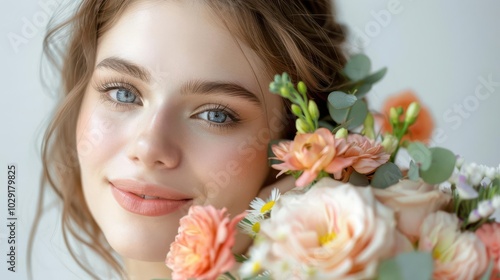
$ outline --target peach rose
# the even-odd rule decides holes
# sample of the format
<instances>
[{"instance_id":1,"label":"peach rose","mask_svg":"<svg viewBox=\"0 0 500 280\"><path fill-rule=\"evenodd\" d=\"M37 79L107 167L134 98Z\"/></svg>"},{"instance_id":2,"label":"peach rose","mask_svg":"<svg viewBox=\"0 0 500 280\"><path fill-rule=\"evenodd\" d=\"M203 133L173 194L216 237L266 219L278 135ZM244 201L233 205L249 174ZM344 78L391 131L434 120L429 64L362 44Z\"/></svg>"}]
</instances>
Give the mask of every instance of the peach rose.
<instances>
[{"instance_id":1,"label":"peach rose","mask_svg":"<svg viewBox=\"0 0 500 280\"><path fill-rule=\"evenodd\" d=\"M352 169L361 174L368 174L372 172L381 165L387 162L390 158L390 154L386 153L382 145L375 141L359 134L350 134L345 138L336 139L336 158L343 158L351 162ZM335 179L347 179L350 175L350 171L344 172L341 171L334 173Z\"/></svg>"},{"instance_id":2,"label":"peach rose","mask_svg":"<svg viewBox=\"0 0 500 280\"><path fill-rule=\"evenodd\" d=\"M374 195L380 202L394 210L396 214L397 223L397 227L413 244L417 241L420 234L420 227L424 219L431 213L445 209L451 200L451 195L442 192L435 186L427 184L423 182L416 182L409 180L401 180L400 182L385 189L374 189Z\"/></svg>"},{"instance_id":3,"label":"peach rose","mask_svg":"<svg viewBox=\"0 0 500 280\"><path fill-rule=\"evenodd\" d=\"M306 186L315 180L321 171L325 171L329 173L337 172L350 165L352 161L348 159L340 158L335 158L336 152L334 135L327 128L320 128L313 133L301 134L296 135L294 141L290 141L282 142L278 145L273 145L272 149L276 157L274 158L284 162L272 165L273 168L281 171L278 176L287 171L304 171L296 182L296 187L302 187Z\"/></svg>"},{"instance_id":4,"label":"peach rose","mask_svg":"<svg viewBox=\"0 0 500 280\"><path fill-rule=\"evenodd\" d=\"M441 211L429 215L422 223L418 248L419 251L431 252L434 260L434 266L433 279L442 279L459 280L478 279L486 270L488 263L485 246L477 236L471 232L460 232L459 227L459 221L456 215Z\"/></svg>"},{"instance_id":5,"label":"peach rose","mask_svg":"<svg viewBox=\"0 0 500 280\"><path fill-rule=\"evenodd\" d=\"M500 279L500 223L493 223L491 224L483 224L475 233L483 243L486 247L489 259L493 261L494 265L492 273L490 279Z\"/></svg>"},{"instance_id":6,"label":"peach rose","mask_svg":"<svg viewBox=\"0 0 500 280\"><path fill-rule=\"evenodd\" d=\"M167 255L166 264L172 271L172 275L173 279L185 279L192 278L214 280L221 274L229 271L235 262L231 249L235 242L236 226L239 221L243 219L245 212L230 220L228 217L225 208L218 210L211 206L192 206L189 210L188 215L184 216L180 221L180 226L175 241L171 244L169 253Z\"/></svg>"},{"instance_id":7,"label":"peach rose","mask_svg":"<svg viewBox=\"0 0 500 280\"><path fill-rule=\"evenodd\" d=\"M254 251L259 251L264 258L260 263L264 268L280 279L296 278L294 279L365 279L375 277L379 261L392 255L396 246L396 235L394 215L393 211L381 204L374 198L371 188L360 188L347 184L338 185L338 181L328 178L323 178L312 188L304 194L284 194L274 207L271 213L271 218L262 222L258 242Z\"/></svg>"},{"instance_id":8,"label":"peach rose","mask_svg":"<svg viewBox=\"0 0 500 280\"><path fill-rule=\"evenodd\" d=\"M409 133L403 137L403 140L421 141L425 143L428 143L432 135L434 127L434 122L431 114L425 106L421 106L417 121L413 125L409 127ZM406 111L409 105L413 102L417 102L421 104L420 100L414 92L410 90L407 90L395 95L388 98L383 107L384 121L383 119L382 130L385 132L392 132L392 128L389 119L389 112L391 107L397 107L401 106ZM404 115L400 117L403 119Z\"/></svg>"}]
</instances>

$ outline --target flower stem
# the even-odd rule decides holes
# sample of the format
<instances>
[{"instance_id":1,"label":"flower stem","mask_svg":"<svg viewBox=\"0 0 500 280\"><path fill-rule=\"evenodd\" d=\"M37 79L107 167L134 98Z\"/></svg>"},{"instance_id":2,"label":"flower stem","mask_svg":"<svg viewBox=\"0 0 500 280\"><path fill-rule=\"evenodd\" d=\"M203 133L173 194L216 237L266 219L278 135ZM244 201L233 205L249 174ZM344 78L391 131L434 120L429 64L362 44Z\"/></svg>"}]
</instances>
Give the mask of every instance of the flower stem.
<instances>
[{"instance_id":1,"label":"flower stem","mask_svg":"<svg viewBox=\"0 0 500 280\"><path fill-rule=\"evenodd\" d=\"M401 141L403 137L406 133L407 130L409 126L408 122L404 122L403 129L397 132L400 132L398 133L397 134L398 144L395 150L391 156L390 159L390 161L394 163L396 157L398 152L401 145Z\"/></svg>"},{"instance_id":2,"label":"flower stem","mask_svg":"<svg viewBox=\"0 0 500 280\"><path fill-rule=\"evenodd\" d=\"M231 280L235 280L237 279L233 276L232 275L230 272L227 272L223 274L229 279Z\"/></svg>"}]
</instances>

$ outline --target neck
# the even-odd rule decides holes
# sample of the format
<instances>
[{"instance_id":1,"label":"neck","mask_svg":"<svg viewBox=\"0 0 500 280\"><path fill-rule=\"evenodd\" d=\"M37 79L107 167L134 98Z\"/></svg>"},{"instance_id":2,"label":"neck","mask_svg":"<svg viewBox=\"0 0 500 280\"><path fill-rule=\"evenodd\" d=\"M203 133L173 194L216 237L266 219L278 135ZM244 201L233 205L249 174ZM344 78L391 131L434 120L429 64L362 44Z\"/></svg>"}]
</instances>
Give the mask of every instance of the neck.
<instances>
[{"instance_id":1,"label":"neck","mask_svg":"<svg viewBox=\"0 0 500 280\"><path fill-rule=\"evenodd\" d=\"M124 259L125 269L128 276L128 279L133 280L142 280L158 279L160 278L165 279L171 277L171 271L166 266L164 262L149 262L141 261L130 259Z\"/></svg>"}]
</instances>

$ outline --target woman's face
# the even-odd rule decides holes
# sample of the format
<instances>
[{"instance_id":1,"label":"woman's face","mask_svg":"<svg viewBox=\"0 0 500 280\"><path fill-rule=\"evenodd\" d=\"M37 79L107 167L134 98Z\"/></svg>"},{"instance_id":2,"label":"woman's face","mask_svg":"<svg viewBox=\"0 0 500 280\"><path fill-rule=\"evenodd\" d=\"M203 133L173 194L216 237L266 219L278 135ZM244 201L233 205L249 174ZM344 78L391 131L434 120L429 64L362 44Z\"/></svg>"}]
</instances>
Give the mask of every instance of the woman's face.
<instances>
[{"instance_id":1,"label":"woman's face","mask_svg":"<svg viewBox=\"0 0 500 280\"><path fill-rule=\"evenodd\" d=\"M263 62L242 41L237 41L207 9L195 1L142 1L127 8L118 21L99 39L96 66L82 103L76 130L77 142L84 196L91 212L111 246L123 257L145 261L163 261L176 234L180 219L192 204L226 207L233 216L244 211L270 176L267 161L267 145L269 138L278 138L284 126L281 117L283 113L281 98L267 91L271 76L265 72ZM236 250L244 250L245 241L238 238Z\"/></svg>"}]
</instances>

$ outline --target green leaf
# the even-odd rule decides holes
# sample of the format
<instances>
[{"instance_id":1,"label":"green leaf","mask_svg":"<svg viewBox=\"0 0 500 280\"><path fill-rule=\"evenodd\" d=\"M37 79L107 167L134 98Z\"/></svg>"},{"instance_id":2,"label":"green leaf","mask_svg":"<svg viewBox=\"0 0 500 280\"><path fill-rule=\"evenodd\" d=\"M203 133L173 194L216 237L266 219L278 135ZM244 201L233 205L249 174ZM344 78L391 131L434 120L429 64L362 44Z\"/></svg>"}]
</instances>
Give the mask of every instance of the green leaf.
<instances>
[{"instance_id":1,"label":"green leaf","mask_svg":"<svg viewBox=\"0 0 500 280\"><path fill-rule=\"evenodd\" d=\"M413 142L409 144L407 148L408 152L413 159L417 162L420 167L420 170L424 170L422 171L428 170L431 164L432 157L431 152L423 143L417 142Z\"/></svg>"},{"instance_id":2,"label":"green leaf","mask_svg":"<svg viewBox=\"0 0 500 280\"><path fill-rule=\"evenodd\" d=\"M387 68L385 67L363 79L363 83L364 82L368 84L373 84L377 82L383 78L387 72Z\"/></svg>"},{"instance_id":3,"label":"green leaf","mask_svg":"<svg viewBox=\"0 0 500 280\"><path fill-rule=\"evenodd\" d=\"M248 258L242 254L233 254L235 258L236 262L241 263L242 263L248 260Z\"/></svg>"},{"instance_id":4,"label":"green leaf","mask_svg":"<svg viewBox=\"0 0 500 280\"><path fill-rule=\"evenodd\" d=\"M321 120L318 122L318 126L321 127L327 128L328 130L333 131L335 128L332 124L326 121Z\"/></svg>"},{"instance_id":5,"label":"green leaf","mask_svg":"<svg viewBox=\"0 0 500 280\"><path fill-rule=\"evenodd\" d=\"M398 166L391 162L387 162L379 167L374 174L373 179L372 177L371 185L376 188L380 188L383 189L388 187L399 182L399 180L403 177L401 172Z\"/></svg>"},{"instance_id":6,"label":"green leaf","mask_svg":"<svg viewBox=\"0 0 500 280\"><path fill-rule=\"evenodd\" d=\"M361 86L357 87L357 92L356 90L355 96L359 99L363 97L371 90L372 86L371 84L362 84Z\"/></svg>"},{"instance_id":7,"label":"green leaf","mask_svg":"<svg viewBox=\"0 0 500 280\"><path fill-rule=\"evenodd\" d=\"M346 64L343 71L348 78L355 81L360 80L366 77L369 73L371 68L371 64L370 60L366 55L362 54L358 54L351 57Z\"/></svg>"},{"instance_id":8,"label":"green leaf","mask_svg":"<svg viewBox=\"0 0 500 280\"><path fill-rule=\"evenodd\" d=\"M429 149L431 151L432 157L430 167L426 170L421 170L420 175L422 179L426 182L430 184L438 184L443 182L450 178L454 169L456 160L456 156L450 151L446 149L438 147L434 147Z\"/></svg>"},{"instance_id":9,"label":"green leaf","mask_svg":"<svg viewBox=\"0 0 500 280\"><path fill-rule=\"evenodd\" d=\"M357 99L356 96L355 96L351 94L347 94L341 91L334 91L329 94L328 99L329 103L331 104L334 109L344 109L353 106Z\"/></svg>"},{"instance_id":10,"label":"green leaf","mask_svg":"<svg viewBox=\"0 0 500 280\"><path fill-rule=\"evenodd\" d=\"M355 171L350 175L349 179L349 183L355 186L367 186L369 185L369 181L366 175L361 174Z\"/></svg>"},{"instance_id":11,"label":"green leaf","mask_svg":"<svg viewBox=\"0 0 500 280\"><path fill-rule=\"evenodd\" d=\"M408 172L408 176L410 180L414 181L418 181L420 177L419 174L419 169L418 167L413 160L410 163L409 171Z\"/></svg>"},{"instance_id":12,"label":"green leaf","mask_svg":"<svg viewBox=\"0 0 500 280\"><path fill-rule=\"evenodd\" d=\"M427 252L423 252L413 251L414 252L402 253L394 258L383 261L378 268L378 275L377 279L384 280L425 280L432 279L433 265L433 260L431 254Z\"/></svg>"},{"instance_id":13,"label":"green leaf","mask_svg":"<svg viewBox=\"0 0 500 280\"><path fill-rule=\"evenodd\" d=\"M347 117L348 127L346 129L351 130L363 124L366 117L368 113L368 108L366 104L363 100L358 99L350 109L349 113Z\"/></svg>"},{"instance_id":14,"label":"green leaf","mask_svg":"<svg viewBox=\"0 0 500 280\"><path fill-rule=\"evenodd\" d=\"M347 114L348 116L349 110L347 109L334 109L332 105L329 103L327 104L330 115L335 122L339 124L340 124L344 123L347 119Z\"/></svg>"}]
</instances>

